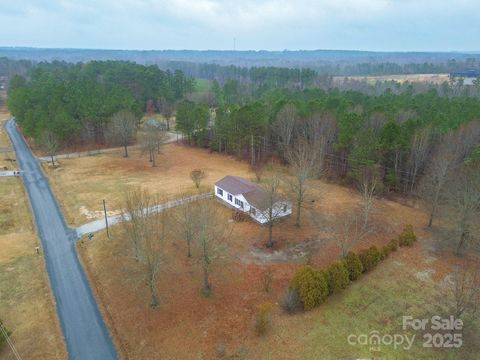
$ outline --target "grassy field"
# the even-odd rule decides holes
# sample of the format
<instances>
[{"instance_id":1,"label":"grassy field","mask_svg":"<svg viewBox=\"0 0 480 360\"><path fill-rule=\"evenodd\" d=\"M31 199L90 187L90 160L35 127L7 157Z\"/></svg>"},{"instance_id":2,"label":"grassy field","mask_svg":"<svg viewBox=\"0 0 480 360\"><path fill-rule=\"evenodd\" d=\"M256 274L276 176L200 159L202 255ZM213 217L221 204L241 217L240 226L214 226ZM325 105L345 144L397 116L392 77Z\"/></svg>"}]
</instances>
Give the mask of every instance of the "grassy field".
<instances>
[{"instance_id":1,"label":"grassy field","mask_svg":"<svg viewBox=\"0 0 480 360\"><path fill-rule=\"evenodd\" d=\"M379 81L394 81L402 83L407 81L412 82L424 82L429 83L440 84L444 82L449 80L449 74L404 74L400 75L393 75L371 76L334 76L334 83L339 83L343 82L345 78L353 80L365 80L372 85Z\"/></svg>"},{"instance_id":2,"label":"grassy field","mask_svg":"<svg viewBox=\"0 0 480 360\"><path fill-rule=\"evenodd\" d=\"M16 168L16 163L12 160L15 160L15 154L12 149L12 151L5 151L12 148L6 131L3 126L4 121L11 116L6 108L6 107L1 105L5 103L6 99L6 95L5 91L0 91L0 171L3 170L10 170Z\"/></svg>"},{"instance_id":3,"label":"grassy field","mask_svg":"<svg viewBox=\"0 0 480 360\"><path fill-rule=\"evenodd\" d=\"M450 271L451 258L432 247L432 236L424 227L427 217L418 205L410 201L399 202L383 199L378 201L371 222L372 230L355 249L384 244L400 232L405 224L412 224L421 241L412 248L403 248L341 294L334 296L316 310L292 316L283 313L278 304L291 276L297 267L306 262L322 267L338 258L339 250L333 239L334 219L358 204L359 197L354 190L315 180L307 199L311 206L305 210L302 220L304 227L297 229L292 218L283 219L274 229L275 246L271 251L265 248L267 229L250 221L235 223L228 222L231 211L215 203L232 232L227 244L228 251L212 273L213 295L209 298L201 297L201 269L196 256L188 260L182 236L172 221L172 232L166 245L164 262L157 282L161 305L154 311L149 306L149 296L142 268L132 258L132 246L118 225L112 228L113 237L108 241L104 232L98 233L91 242L86 240L79 244L79 251L107 323L121 346L119 351L132 359L162 358L201 359L222 358L219 354L237 359L347 359L362 358L407 359L471 359L473 346L469 344L457 351L435 351L424 348L418 339L409 351L386 346L372 351L369 346L351 346L346 341L351 333L358 335L376 330L382 333L402 333L402 315L422 316L441 310L435 305L443 295L443 284ZM202 164L208 175L205 186L226 174L236 174L252 178L247 165L230 158L209 153L205 150L169 145L161 156L168 165L151 170L137 158L127 159L111 156L63 163L56 181L56 189L62 189L61 197L73 205L67 186L73 186L72 192L83 199L85 206L93 188L119 202L127 185L141 185L145 188L180 193L193 187L188 175L191 168ZM254 322L257 306L266 301L275 304L270 333L259 338L254 331ZM96 178L97 185L90 179L84 186L75 169L80 162L80 174L106 166L109 174ZM262 276L267 272L272 274L272 290L267 294L262 288ZM78 207L71 206L70 211L78 216Z\"/></svg>"},{"instance_id":4,"label":"grassy field","mask_svg":"<svg viewBox=\"0 0 480 360\"><path fill-rule=\"evenodd\" d=\"M215 269L212 276L213 294L209 299L200 295L201 271L196 257L189 259L185 256L185 244L175 229L169 239L163 266L157 284L160 297L160 306L154 310L149 307L149 295L141 268L133 261L131 245L123 235L121 227L113 227L113 238L108 241L104 233L97 234L94 241L84 241L78 248L108 323L130 359L162 358L201 359L219 358L220 348L228 356L238 356L234 359L347 359L362 358L401 359L472 359L472 344L467 344L460 350L436 351L422 347L421 333L410 350L386 346L372 350L369 346L349 345L347 339L350 334L361 335L376 330L383 334L405 333L402 329L402 315L428 317L441 311L442 286L450 270L448 257L430 250L427 234L419 228L420 241L412 248L402 248L342 293L330 298L316 310L291 316L284 313L278 304L293 272L307 258L297 257L289 250L305 243L310 236L305 229L296 231L290 218L279 223L274 233L276 242L274 250L268 251L263 247L267 229L251 222L230 224L233 230L228 242L228 254ZM258 337L253 329L257 305L267 301L275 304L272 316L272 327L266 336ZM309 261L317 266L324 266L339 255L326 234L319 249L315 250ZM262 288L262 276L267 270L272 274L272 290L267 294ZM372 235L358 247L364 247L381 241ZM227 221L230 211L218 205ZM419 216L413 209L407 218ZM285 254L280 260L274 255Z\"/></svg>"},{"instance_id":5,"label":"grassy field","mask_svg":"<svg viewBox=\"0 0 480 360\"><path fill-rule=\"evenodd\" d=\"M195 80L195 86L194 91L197 92L203 92L208 91L210 90L212 85L212 81L207 79L203 79L197 78Z\"/></svg>"},{"instance_id":6,"label":"grassy field","mask_svg":"<svg viewBox=\"0 0 480 360\"><path fill-rule=\"evenodd\" d=\"M168 144L163 147L162 152L157 158L158 167L152 167L148 159L148 154L142 154L139 149L131 150L129 158L122 158L122 149L117 153L100 154L95 156L60 160L60 167L53 169L47 164L43 165L51 184L60 203L68 224L77 225L103 216L102 198L106 200L108 208L112 214L119 211L123 206L125 191L132 187L138 186L155 193L161 193L168 197L175 197L185 193L196 191L190 176L192 169L200 168L204 170L207 176L203 183L203 190L211 189L213 183L229 173L249 177L253 175L249 171L247 165L236 160L232 157L227 157L204 150L191 148L174 144Z\"/></svg>"},{"instance_id":7,"label":"grassy field","mask_svg":"<svg viewBox=\"0 0 480 360\"><path fill-rule=\"evenodd\" d=\"M4 325L12 332L11 338L23 359L66 359L66 354L62 336L56 315L43 260L42 254L37 255L35 248L40 245L34 231L26 195L20 178L5 177L0 179L0 318L4 321ZM9 146L8 140L3 132L3 122L6 114L5 109L1 115L2 132L0 136L0 146ZM14 359L13 353L6 345L0 352L0 358L7 360Z\"/></svg>"}]
</instances>

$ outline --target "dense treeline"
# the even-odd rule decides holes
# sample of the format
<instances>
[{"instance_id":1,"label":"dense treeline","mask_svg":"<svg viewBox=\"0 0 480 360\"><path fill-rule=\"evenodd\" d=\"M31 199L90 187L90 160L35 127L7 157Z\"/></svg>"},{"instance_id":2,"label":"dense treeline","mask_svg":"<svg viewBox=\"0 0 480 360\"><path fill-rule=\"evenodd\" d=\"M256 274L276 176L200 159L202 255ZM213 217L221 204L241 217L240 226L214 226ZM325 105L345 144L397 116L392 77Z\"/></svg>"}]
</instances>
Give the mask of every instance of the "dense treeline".
<instances>
[{"instance_id":1,"label":"dense treeline","mask_svg":"<svg viewBox=\"0 0 480 360\"><path fill-rule=\"evenodd\" d=\"M104 141L105 130L114 114L120 111L128 111L139 117L147 110L158 110L183 98L186 93L192 91L194 83L193 79L185 77L181 71L160 71L157 66L145 66L128 62L94 61L89 63L70 64L62 62L40 63L31 70L27 77L16 75L10 81L8 96L8 105L25 134L39 140L46 131L54 135L58 141L77 141L94 140L98 142Z\"/></svg>"},{"instance_id":2,"label":"dense treeline","mask_svg":"<svg viewBox=\"0 0 480 360\"><path fill-rule=\"evenodd\" d=\"M377 59L373 59L369 62L353 62L343 61L332 63L313 62L293 67L292 63L289 65L275 66L260 66L244 67L237 65L222 65L215 63L204 63L180 61L171 61L164 63L160 63L159 66L170 69L180 69L186 74L194 77L215 80L222 82L228 79L235 79L241 81L245 81L249 80L255 82L257 79L257 74L260 74L261 78L272 75L279 78L289 78L293 81L298 81L303 71L309 82L312 83L319 74L327 74L331 76L374 76L398 74L440 74L451 73L460 70L472 69L480 70L480 59L473 57L462 60L457 60L453 59L439 62L417 62L401 63L393 61L384 62Z\"/></svg>"},{"instance_id":3,"label":"dense treeline","mask_svg":"<svg viewBox=\"0 0 480 360\"><path fill-rule=\"evenodd\" d=\"M243 83L247 82L251 82L262 86L266 85L279 87L296 86L302 88L310 86L314 84L319 75L316 71L306 68L268 67L241 67L232 65L225 66L209 63L170 62L169 62L167 66L169 68L182 70L185 73L194 77L215 80L222 84L229 80L236 80Z\"/></svg>"},{"instance_id":4,"label":"dense treeline","mask_svg":"<svg viewBox=\"0 0 480 360\"><path fill-rule=\"evenodd\" d=\"M177 129L185 133L192 142L209 147L215 151L230 153L250 160L253 166L272 156L284 157L284 150L300 139L306 139L318 145L314 148L321 153L319 157L328 176L353 179L358 176L359 167L372 166L377 168L385 185L395 190L410 191L417 186L418 179L428 164L429 158L426 154L430 153L445 133L456 132L460 137L472 137L468 141L462 138L465 148L464 158L471 151L473 145L478 144L480 135L480 100L469 97L440 97L435 90L416 95L408 92L396 95L388 91L381 96L372 96L352 91L342 92L337 90L325 91L317 89L300 91L279 90L267 93L256 101L243 105L227 105L217 108L214 121L201 120L201 115L179 113L177 117Z\"/></svg>"},{"instance_id":5,"label":"dense treeline","mask_svg":"<svg viewBox=\"0 0 480 360\"><path fill-rule=\"evenodd\" d=\"M15 60L5 57L0 57L0 77L5 77L10 78L18 74L24 75L33 67L33 63L28 60Z\"/></svg>"},{"instance_id":6,"label":"dense treeline","mask_svg":"<svg viewBox=\"0 0 480 360\"><path fill-rule=\"evenodd\" d=\"M412 62L406 63L371 61L373 62L363 62L355 64L338 64L326 65L315 68L318 71L340 76L353 76L357 75L374 76L397 74L436 74L449 73L463 69L480 69L480 59L474 57L463 60L458 60L453 59L442 62L422 62L416 63Z\"/></svg>"}]
</instances>

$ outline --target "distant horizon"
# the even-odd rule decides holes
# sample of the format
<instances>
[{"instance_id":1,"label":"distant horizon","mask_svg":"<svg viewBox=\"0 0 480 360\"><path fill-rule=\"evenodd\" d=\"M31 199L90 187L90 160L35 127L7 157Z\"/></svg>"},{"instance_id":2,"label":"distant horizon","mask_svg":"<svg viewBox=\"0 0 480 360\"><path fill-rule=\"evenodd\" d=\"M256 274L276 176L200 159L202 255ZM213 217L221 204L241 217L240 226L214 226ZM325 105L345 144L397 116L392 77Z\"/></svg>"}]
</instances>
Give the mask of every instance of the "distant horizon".
<instances>
[{"instance_id":1,"label":"distant horizon","mask_svg":"<svg viewBox=\"0 0 480 360\"><path fill-rule=\"evenodd\" d=\"M57 50L108 51L118 51L159 52L180 52L184 51L199 52L267 52L275 53L296 52L347 52L370 53L381 53L394 54L396 53L409 54L465 54L480 55L480 50L377 50L347 49L341 48L335 49L331 48L293 49L284 49L280 50L272 49L218 49L208 48L204 49L184 48L180 48L176 49L172 48L114 48L76 47L46 47L15 45L16 46L5 45L0 45L0 49L15 49L19 50L23 49L34 50Z\"/></svg>"}]
</instances>

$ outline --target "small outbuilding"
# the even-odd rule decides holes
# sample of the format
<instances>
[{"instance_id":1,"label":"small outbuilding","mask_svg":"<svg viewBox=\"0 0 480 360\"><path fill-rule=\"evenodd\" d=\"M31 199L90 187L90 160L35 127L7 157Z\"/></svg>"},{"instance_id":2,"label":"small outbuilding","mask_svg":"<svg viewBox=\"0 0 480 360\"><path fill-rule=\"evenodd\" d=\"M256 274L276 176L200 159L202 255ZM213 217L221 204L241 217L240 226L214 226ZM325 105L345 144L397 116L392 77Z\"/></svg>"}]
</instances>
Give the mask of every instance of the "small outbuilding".
<instances>
[{"instance_id":1,"label":"small outbuilding","mask_svg":"<svg viewBox=\"0 0 480 360\"><path fill-rule=\"evenodd\" d=\"M263 224L268 223L270 219L280 218L292 214L292 206L291 202L279 196L272 201L269 194L258 185L244 178L236 176L226 176L214 184L214 190L216 199L227 206L247 214L258 223ZM273 203L272 208L270 205Z\"/></svg>"},{"instance_id":2,"label":"small outbuilding","mask_svg":"<svg viewBox=\"0 0 480 360\"><path fill-rule=\"evenodd\" d=\"M159 129L157 130L165 131L169 128L168 127L166 123L162 121L160 121L154 118L151 118L145 121L145 126L148 126L153 127Z\"/></svg>"}]
</instances>

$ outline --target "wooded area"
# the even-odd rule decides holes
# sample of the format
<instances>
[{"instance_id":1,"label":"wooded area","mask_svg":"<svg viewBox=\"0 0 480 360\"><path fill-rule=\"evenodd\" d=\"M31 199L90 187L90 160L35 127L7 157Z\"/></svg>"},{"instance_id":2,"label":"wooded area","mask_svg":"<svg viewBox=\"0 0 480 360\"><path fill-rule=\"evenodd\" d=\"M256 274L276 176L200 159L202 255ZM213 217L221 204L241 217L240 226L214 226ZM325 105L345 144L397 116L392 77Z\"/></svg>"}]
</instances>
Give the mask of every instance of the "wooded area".
<instances>
[{"instance_id":1,"label":"wooded area","mask_svg":"<svg viewBox=\"0 0 480 360\"><path fill-rule=\"evenodd\" d=\"M9 81L8 106L22 128L24 134L40 141L45 131L51 132L59 142L79 142L94 141L102 144L105 140L105 134L114 114L123 111L132 112L139 120L146 110L161 111L168 108L166 105L177 101L193 89L194 79L185 77L181 71L161 71L155 66L145 66L127 62L95 61L84 64L69 64L61 62L40 63L31 70L26 77L17 74Z\"/></svg>"}]
</instances>

